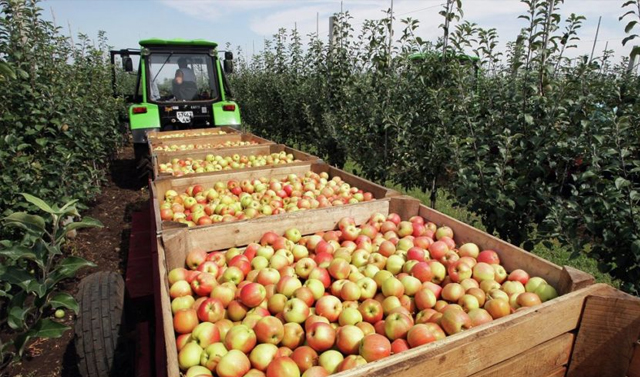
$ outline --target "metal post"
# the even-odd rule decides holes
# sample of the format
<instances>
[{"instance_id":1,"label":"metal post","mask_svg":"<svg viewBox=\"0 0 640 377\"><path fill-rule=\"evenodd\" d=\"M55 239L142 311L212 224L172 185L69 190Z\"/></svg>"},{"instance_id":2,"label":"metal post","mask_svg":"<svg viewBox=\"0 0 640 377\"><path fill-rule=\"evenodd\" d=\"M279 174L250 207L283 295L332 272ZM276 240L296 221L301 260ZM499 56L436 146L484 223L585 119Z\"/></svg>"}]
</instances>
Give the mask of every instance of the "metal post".
<instances>
[{"instance_id":1,"label":"metal post","mask_svg":"<svg viewBox=\"0 0 640 377\"><path fill-rule=\"evenodd\" d=\"M598 38L599 30L602 17L600 15L596 31L596 33L589 61L589 65L591 63L593 58L594 52Z\"/></svg>"}]
</instances>

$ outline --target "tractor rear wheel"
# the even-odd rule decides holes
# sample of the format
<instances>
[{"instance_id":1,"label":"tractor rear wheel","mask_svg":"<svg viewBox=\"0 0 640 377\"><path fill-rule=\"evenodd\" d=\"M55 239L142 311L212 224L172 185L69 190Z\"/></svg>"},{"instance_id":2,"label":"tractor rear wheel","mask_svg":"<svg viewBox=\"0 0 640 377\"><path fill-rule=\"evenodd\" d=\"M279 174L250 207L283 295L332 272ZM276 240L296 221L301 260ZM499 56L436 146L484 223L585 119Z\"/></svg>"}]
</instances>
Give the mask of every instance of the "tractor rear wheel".
<instances>
[{"instance_id":1,"label":"tractor rear wheel","mask_svg":"<svg viewBox=\"0 0 640 377\"><path fill-rule=\"evenodd\" d=\"M100 271L86 277L80 283L78 295L79 310L75 325L75 345L78 356L78 365L80 373L83 377L102 377L123 375L123 365L119 365L126 356L122 354L122 337L124 329L124 311L125 285L121 276L115 272L107 271Z\"/></svg>"}]
</instances>

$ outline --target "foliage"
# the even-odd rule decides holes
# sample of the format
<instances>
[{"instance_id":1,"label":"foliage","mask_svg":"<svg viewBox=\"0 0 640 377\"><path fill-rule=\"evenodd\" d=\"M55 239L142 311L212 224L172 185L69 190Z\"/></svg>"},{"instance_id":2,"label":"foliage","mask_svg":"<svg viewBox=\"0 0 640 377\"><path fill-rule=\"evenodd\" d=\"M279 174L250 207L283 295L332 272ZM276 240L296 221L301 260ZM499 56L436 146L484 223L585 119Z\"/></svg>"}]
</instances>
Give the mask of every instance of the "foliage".
<instances>
[{"instance_id":1,"label":"foliage","mask_svg":"<svg viewBox=\"0 0 640 377\"><path fill-rule=\"evenodd\" d=\"M101 32L96 45L83 34L78 37L75 44L50 22L43 21L36 0L0 0L0 57L5 60L0 68L3 89L0 93L0 127L1 131L0 144L0 211L4 216L13 211L27 209L29 204L19 201L19 192L28 191L49 201L68 200L74 196L85 203L99 193L108 160L123 141L124 131L119 120L122 102L112 97L111 75L107 52L106 39Z\"/></svg>"},{"instance_id":2,"label":"foliage","mask_svg":"<svg viewBox=\"0 0 640 377\"><path fill-rule=\"evenodd\" d=\"M78 312L78 304L71 294L59 291L58 287L61 282L75 276L78 270L84 267L95 267L94 264L78 257L63 257L61 248L65 241L68 233L77 229L103 226L96 220L88 217L69 223L69 219L79 216L76 206L77 200L70 201L61 207L51 206L37 197L27 194L22 194L26 201L45 213L45 217L23 212L14 212L3 219L3 226L18 228L24 237L18 241L5 240L0 242L0 297L1 306L0 319L8 325L15 335L9 343L0 344L0 353L3 361L11 343L15 348L15 359L22 357L27 342L32 338L59 337L70 328L47 317L57 309L64 308Z\"/></svg>"},{"instance_id":3,"label":"foliage","mask_svg":"<svg viewBox=\"0 0 640 377\"><path fill-rule=\"evenodd\" d=\"M403 32L397 37L391 33L392 18L388 11L382 19L366 21L359 32L352 30L349 13L337 14L332 42L326 44L312 34L307 48L302 50L297 32L281 30L251 62L241 60L233 84L246 121L255 133L311 151L340 166L347 158L356 162L359 174L373 180L431 192L431 206L436 206L439 186L451 193L458 204L479 215L488 231L531 250L537 243L557 239L577 257L586 253L599 263L601 269L624 281L623 289L637 293L640 289L639 172L640 150L640 79L626 72L626 60L614 66L609 50L590 61L588 57L568 59L569 51L579 43L578 34L585 17L573 14L563 21L558 12L563 0L521 0L528 9L521 17L527 25L509 42L506 54L498 52L499 37L494 29L486 29L463 19L462 2L448 0L442 9L442 37L432 43L417 37L418 20L403 19ZM478 56L478 74L474 66L462 54ZM421 52L419 59L408 57Z\"/></svg>"}]
</instances>

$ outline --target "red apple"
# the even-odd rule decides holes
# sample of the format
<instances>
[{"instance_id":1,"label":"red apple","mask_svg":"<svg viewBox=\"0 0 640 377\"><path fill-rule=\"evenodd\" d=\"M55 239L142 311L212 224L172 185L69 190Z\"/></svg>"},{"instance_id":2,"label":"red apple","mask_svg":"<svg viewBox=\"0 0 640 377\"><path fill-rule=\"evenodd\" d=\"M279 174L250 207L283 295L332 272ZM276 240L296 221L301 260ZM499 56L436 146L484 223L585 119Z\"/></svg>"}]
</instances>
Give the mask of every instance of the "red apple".
<instances>
[{"instance_id":1,"label":"red apple","mask_svg":"<svg viewBox=\"0 0 640 377\"><path fill-rule=\"evenodd\" d=\"M359 350L360 355L368 362L376 361L389 356L391 353L391 344L389 340L382 335L378 334L371 334L364 337L361 342Z\"/></svg>"},{"instance_id":2,"label":"red apple","mask_svg":"<svg viewBox=\"0 0 640 377\"><path fill-rule=\"evenodd\" d=\"M331 348L334 345L336 337L336 333L332 326L328 324L321 322L316 322L310 326L309 330L306 335L306 339L309 346L315 350L321 352Z\"/></svg>"}]
</instances>

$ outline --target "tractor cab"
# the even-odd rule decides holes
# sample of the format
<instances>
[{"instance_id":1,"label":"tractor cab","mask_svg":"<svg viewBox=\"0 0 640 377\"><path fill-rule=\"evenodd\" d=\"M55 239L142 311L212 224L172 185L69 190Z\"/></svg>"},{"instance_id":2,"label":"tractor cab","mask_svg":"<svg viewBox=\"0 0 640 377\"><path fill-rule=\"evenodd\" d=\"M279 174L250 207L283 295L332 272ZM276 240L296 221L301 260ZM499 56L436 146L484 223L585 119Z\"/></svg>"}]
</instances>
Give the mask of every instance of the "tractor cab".
<instances>
[{"instance_id":1,"label":"tractor cab","mask_svg":"<svg viewBox=\"0 0 640 377\"><path fill-rule=\"evenodd\" d=\"M147 152L147 132L154 130L162 131L227 126L240 127L240 116L237 104L231 100L232 95L225 75L233 73L233 54L227 50L222 61L218 56L217 43L203 40L175 40L149 39L140 41L140 49L112 50L111 54L114 94L125 97L130 104L128 110L129 122L137 158L139 154ZM138 60L137 70L134 69L134 59ZM122 66L115 63L118 56Z\"/></svg>"}]
</instances>

